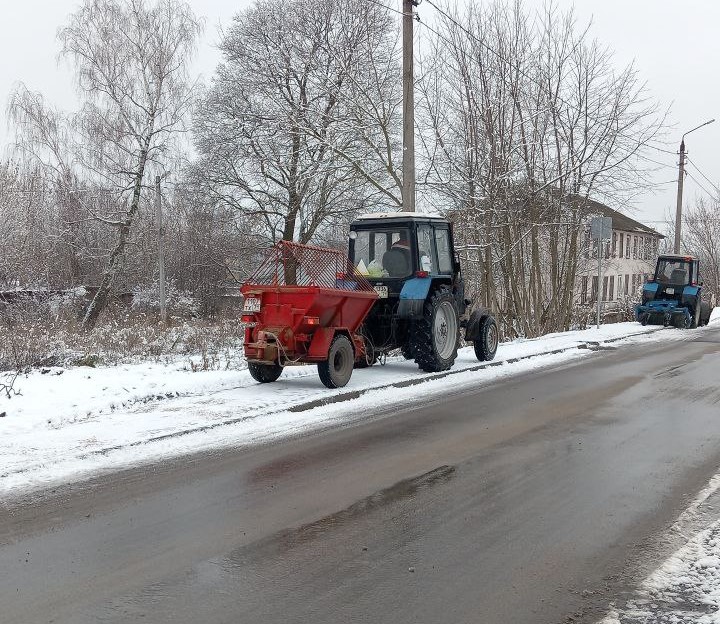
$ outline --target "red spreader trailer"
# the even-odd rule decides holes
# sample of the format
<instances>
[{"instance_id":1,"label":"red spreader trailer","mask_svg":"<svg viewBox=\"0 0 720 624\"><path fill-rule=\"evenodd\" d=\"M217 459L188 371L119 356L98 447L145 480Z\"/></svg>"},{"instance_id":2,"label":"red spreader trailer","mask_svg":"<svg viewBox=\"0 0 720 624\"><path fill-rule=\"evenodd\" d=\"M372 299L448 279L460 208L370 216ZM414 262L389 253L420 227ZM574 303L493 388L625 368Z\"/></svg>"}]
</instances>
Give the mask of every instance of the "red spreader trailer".
<instances>
[{"instance_id":1,"label":"red spreader trailer","mask_svg":"<svg viewBox=\"0 0 720 624\"><path fill-rule=\"evenodd\" d=\"M341 251L281 241L270 249L254 274L241 288L244 299L242 319L245 324L244 350L250 373L258 382L265 383L277 380L285 366L302 363L316 363L321 381L329 388L343 387L350 380L355 362L362 362L366 359L365 343L359 329L378 296L368 281L355 273L346 254Z\"/></svg>"}]
</instances>

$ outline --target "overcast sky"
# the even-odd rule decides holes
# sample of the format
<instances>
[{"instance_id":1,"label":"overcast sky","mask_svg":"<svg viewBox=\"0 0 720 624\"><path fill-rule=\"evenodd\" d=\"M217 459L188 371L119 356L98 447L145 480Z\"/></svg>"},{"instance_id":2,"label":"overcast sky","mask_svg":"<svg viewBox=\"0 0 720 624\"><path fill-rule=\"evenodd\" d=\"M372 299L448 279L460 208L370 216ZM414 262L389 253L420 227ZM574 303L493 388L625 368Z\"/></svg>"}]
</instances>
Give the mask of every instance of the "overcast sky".
<instances>
[{"instance_id":1,"label":"overcast sky","mask_svg":"<svg viewBox=\"0 0 720 624\"><path fill-rule=\"evenodd\" d=\"M677 151L682 133L716 116L719 121L690 135L685 141L689 159L688 172L695 180L687 177L684 196L686 206L697 196L713 190L713 185L720 186L720 165L714 149L720 138L720 90L718 72L720 57L720 3L716 0L688 0L684 2L664 0L555 0L562 10L574 6L579 23L583 25L592 20L591 35L615 51L615 61L618 69L634 61L651 94L665 106L671 106L670 121L675 129L671 151ZM75 104L70 72L57 62L57 29L79 4L78 0L0 0L2 15L0 22L0 101L3 110L0 131L0 142L7 142L4 110L8 96L16 82L23 81L30 89L42 91L49 101L62 108L71 109ZM216 47L220 27L228 24L235 13L250 4L250 0L188 0L195 12L206 19L205 33L195 65L196 72L209 77L219 59ZM656 176L658 193L641 198L632 216L658 229L667 210L675 211L678 155L659 151L652 156L662 165ZM421 20L432 21L435 10L426 3L419 6ZM543 0L525 0L526 7L542 6ZM385 0L389 6L400 7L400 0Z\"/></svg>"}]
</instances>

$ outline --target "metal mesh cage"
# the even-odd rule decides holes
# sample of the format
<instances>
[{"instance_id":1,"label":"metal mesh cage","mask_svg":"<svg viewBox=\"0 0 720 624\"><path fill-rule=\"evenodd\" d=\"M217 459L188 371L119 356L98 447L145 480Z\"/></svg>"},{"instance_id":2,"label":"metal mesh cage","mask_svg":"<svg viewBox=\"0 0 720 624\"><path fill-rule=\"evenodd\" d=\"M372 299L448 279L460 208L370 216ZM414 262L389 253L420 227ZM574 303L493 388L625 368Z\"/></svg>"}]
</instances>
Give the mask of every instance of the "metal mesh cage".
<instances>
[{"instance_id":1,"label":"metal mesh cage","mask_svg":"<svg viewBox=\"0 0 720 624\"><path fill-rule=\"evenodd\" d=\"M341 251L284 241L280 241L270 249L258 268L245 284L283 286L312 286L357 291L373 291L373 287L363 276L356 274L346 254Z\"/></svg>"}]
</instances>

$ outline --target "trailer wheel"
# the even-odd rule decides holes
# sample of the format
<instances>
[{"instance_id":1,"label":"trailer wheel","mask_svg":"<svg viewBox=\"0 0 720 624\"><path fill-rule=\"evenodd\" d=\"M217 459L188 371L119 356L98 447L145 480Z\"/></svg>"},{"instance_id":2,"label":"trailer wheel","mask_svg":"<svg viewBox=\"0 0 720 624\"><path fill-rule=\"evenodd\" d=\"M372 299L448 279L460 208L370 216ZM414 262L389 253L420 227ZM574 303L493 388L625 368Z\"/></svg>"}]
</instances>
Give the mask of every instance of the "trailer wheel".
<instances>
[{"instance_id":1,"label":"trailer wheel","mask_svg":"<svg viewBox=\"0 0 720 624\"><path fill-rule=\"evenodd\" d=\"M479 361L491 361L495 356L499 341L497 324L495 320L492 316L487 316L481 321L480 334L477 339L473 341L474 349L476 356Z\"/></svg>"},{"instance_id":2,"label":"trailer wheel","mask_svg":"<svg viewBox=\"0 0 720 624\"><path fill-rule=\"evenodd\" d=\"M410 347L419 368L426 372L437 372L446 370L452 367L457 356L459 337L459 317L457 305L452 293L448 288L441 288L433 294L425 305L423 319L415 323L410 340Z\"/></svg>"},{"instance_id":3,"label":"trailer wheel","mask_svg":"<svg viewBox=\"0 0 720 624\"><path fill-rule=\"evenodd\" d=\"M268 383L276 381L282 373L283 367L278 364L265 364L254 362L248 362L248 370L253 378L260 383Z\"/></svg>"},{"instance_id":4,"label":"trailer wheel","mask_svg":"<svg viewBox=\"0 0 720 624\"><path fill-rule=\"evenodd\" d=\"M351 377L354 365L354 351L350 341L344 334L337 334L331 344L328 354L328 359L323 362L319 362L317 366L320 379L325 386L332 389L342 387L346 385Z\"/></svg>"}]
</instances>

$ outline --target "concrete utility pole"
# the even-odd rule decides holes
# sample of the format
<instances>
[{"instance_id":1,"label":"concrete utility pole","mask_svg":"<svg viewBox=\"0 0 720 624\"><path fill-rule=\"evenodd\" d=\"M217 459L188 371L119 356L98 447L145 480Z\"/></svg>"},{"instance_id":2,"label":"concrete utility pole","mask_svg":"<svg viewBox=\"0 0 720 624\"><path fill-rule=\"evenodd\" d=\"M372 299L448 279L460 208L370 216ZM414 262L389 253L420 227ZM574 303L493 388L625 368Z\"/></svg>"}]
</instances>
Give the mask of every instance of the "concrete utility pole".
<instances>
[{"instance_id":1,"label":"concrete utility pole","mask_svg":"<svg viewBox=\"0 0 720 624\"><path fill-rule=\"evenodd\" d=\"M160 309L160 315L161 321L165 326L167 323L167 315L164 258L164 230L162 214L162 204L160 184L160 176L156 176L155 181L155 202L158 240L159 287Z\"/></svg>"},{"instance_id":2,"label":"concrete utility pole","mask_svg":"<svg viewBox=\"0 0 720 624\"><path fill-rule=\"evenodd\" d=\"M678 185L677 195L675 228L674 249L674 254L679 254L680 250L682 215L682 201L684 180L685 148L684 137L690 133L700 128L713 123L716 119L712 119L688 131L682 135L681 140L680 149Z\"/></svg>"},{"instance_id":3,"label":"concrete utility pole","mask_svg":"<svg viewBox=\"0 0 720 624\"><path fill-rule=\"evenodd\" d=\"M414 76L413 53L413 7L418 5L421 0L403 0L403 184L402 201L403 211L415 212L415 160L414 137Z\"/></svg>"}]
</instances>

